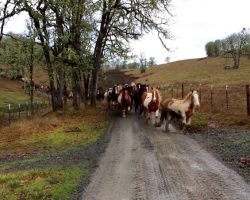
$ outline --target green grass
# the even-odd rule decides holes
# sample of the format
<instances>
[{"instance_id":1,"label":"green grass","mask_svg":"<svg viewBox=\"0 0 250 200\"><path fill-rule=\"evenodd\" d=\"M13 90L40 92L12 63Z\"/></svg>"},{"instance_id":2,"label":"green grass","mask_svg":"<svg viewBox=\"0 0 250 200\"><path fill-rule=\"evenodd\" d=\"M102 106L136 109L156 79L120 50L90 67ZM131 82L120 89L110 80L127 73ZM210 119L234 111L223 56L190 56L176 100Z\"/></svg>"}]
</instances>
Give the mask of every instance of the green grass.
<instances>
[{"instance_id":1,"label":"green grass","mask_svg":"<svg viewBox=\"0 0 250 200\"><path fill-rule=\"evenodd\" d=\"M28 94L23 90L21 86L22 86L20 82L11 80L5 79L0 78L0 108L3 107L7 107L9 103L10 104L15 105L21 104L25 104L30 101L30 98ZM34 95L34 102L40 101L39 102L47 100L45 98Z\"/></svg>"},{"instance_id":2,"label":"green grass","mask_svg":"<svg viewBox=\"0 0 250 200\"><path fill-rule=\"evenodd\" d=\"M25 140L21 140L17 142L17 146L21 145L26 146L37 146L40 150L40 148L47 151L51 152L64 149L63 150L77 146L82 144L86 144L95 142L99 139L101 135L106 129L108 124L106 123L101 123L98 128L96 128L89 124L84 123L84 124L77 126L73 126L80 128L81 132L67 132L67 128L59 128L54 130L47 133L35 133L28 138L25 138Z\"/></svg>"},{"instance_id":3,"label":"green grass","mask_svg":"<svg viewBox=\"0 0 250 200\"><path fill-rule=\"evenodd\" d=\"M0 173L0 195L2 200L27 199L69 199L71 194L80 182L88 173L86 169L84 169L79 166L75 166L73 167L59 167L38 169L25 171L21 171L6 173Z\"/></svg>"},{"instance_id":4,"label":"green grass","mask_svg":"<svg viewBox=\"0 0 250 200\"><path fill-rule=\"evenodd\" d=\"M207 124L208 120L210 120L212 116L211 114L207 113L197 113L192 119L192 127L198 130L202 130L207 128Z\"/></svg>"},{"instance_id":5,"label":"green grass","mask_svg":"<svg viewBox=\"0 0 250 200\"><path fill-rule=\"evenodd\" d=\"M0 164L0 199L6 200L19 199L69 199L80 183L88 176L92 166L87 162L93 162L85 160L87 158L77 158L79 151L84 151L89 145L98 141L106 132L109 125L107 118L101 114L97 115L94 109L85 109L75 113L67 113L67 115L58 117L53 114L50 118L33 120L15 124L0 131L2 136L0 143L0 158L10 158L12 161L7 161ZM68 161L67 156L71 156L77 160L72 161ZM51 162L46 158L50 155Z\"/></svg>"}]
</instances>

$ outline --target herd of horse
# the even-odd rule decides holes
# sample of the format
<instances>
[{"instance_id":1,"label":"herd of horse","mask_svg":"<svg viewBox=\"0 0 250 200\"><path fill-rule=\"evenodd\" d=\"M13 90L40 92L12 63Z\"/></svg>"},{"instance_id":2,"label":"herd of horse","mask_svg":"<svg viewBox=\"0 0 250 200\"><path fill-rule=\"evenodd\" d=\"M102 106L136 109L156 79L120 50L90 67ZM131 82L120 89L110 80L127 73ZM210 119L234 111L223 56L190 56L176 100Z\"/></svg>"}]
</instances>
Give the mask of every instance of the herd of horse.
<instances>
[{"instance_id":1,"label":"herd of horse","mask_svg":"<svg viewBox=\"0 0 250 200\"><path fill-rule=\"evenodd\" d=\"M141 114L145 117L147 124L150 120L156 127L160 127L165 121L165 128L167 132L168 130L169 124L179 124L181 129L184 129L186 126L191 124L191 119L196 110L200 107L199 96L197 91L193 90L188 93L183 99L165 98L163 100L159 89L155 87L150 87L146 84L136 83L132 82L131 84L117 84L110 88L105 91L101 88L97 88L97 99L102 101L106 105L107 109L111 109L120 110L122 114L122 117L126 117L127 114L133 109L135 113L139 112ZM160 116L159 120L156 119Z\"/></svg>"}]
</instances>

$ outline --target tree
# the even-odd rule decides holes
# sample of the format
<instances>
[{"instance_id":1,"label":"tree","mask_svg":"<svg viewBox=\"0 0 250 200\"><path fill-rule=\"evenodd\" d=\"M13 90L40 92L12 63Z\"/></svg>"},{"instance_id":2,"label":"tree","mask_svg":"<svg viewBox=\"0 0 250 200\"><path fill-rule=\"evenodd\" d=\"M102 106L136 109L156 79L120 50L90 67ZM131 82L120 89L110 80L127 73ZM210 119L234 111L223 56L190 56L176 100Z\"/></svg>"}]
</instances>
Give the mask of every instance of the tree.
<instances>
[{"instance_id":1,"label":"tree","mask_svg":"<svg viewBox=\"0 0 250 200\"><path fill-rule=\"evenodd\" d=\"M85 75L86 71L89 71L89 58L89 46L91 44L89 40L91 28L87 21L90 20L87 16L91 13L87 7L91 3L88 1L83 0L73 1L63 0L59 1L53 0L48 1L46 0L42 0L34 2L21 1L21 5L29 15L35 26L43 51L46 62L48 74L51 93L52 105L53 110L62 108L63 104L62 100L65 93L66 83L66 72L68 72L71 77L71 82L73 94L73 105L75 109L79 108L80 101L84 98L83 89L86 85L86 80L90 80Z\"/></svg>"},{"instance_id":2,"label":"tree","mask_svg":"<svg viewBox=\"0 0 250 200\"><path fill-rule=\"evenodd\" d=\"M246 45L250 44L250 36L247 29L245 28L243 28L241 32L232 34L223 40L223 47L225 52L231 54L234 61L234 63L233 67L237 69L240 67L240 59L242 54L242 50Z\"/></svg>"},{"instance_id":3,"label":"tree","mask_svg":"<svg viewBox=\"0 0 250 200\"><path fill-rule=\"evenodd\" d=\"M19 13L23 11L23 9L19 7L19 2L18 2L14 0L4 0L0 2L0 43L2 39L4 34L4 28L6 24L8 19Z\"/></svg>"},{"instance_id":4,"label":"tree","mask_svg":"<svg viewBox=\"0 0 250 200\"><path fill-rule=\"evenodd\" d=\"M209 41L211 42L208 42L205 46L206 53L208 57L214 56L215 54L215 46L213 41Z\"/></svg>"},{"instance_id":5,"label":"tree","mask_svg":"<svg viewBox=\"0 0 250 200\"><path fill-rule=\"evenodd\" d=\"M214 55L217 56L222 55L223 50L222 49L222 44L221 40L218 40L218 39L214 41Z\"/></svg>"},{"instance_id":6,"label":"tree","mask_svg":"<svg viewBox=\"0 0 250 200\"><path fill-rule=\"evenodd\" d=\"M156 65L156 62L154 57L150 57L148 63L149 67L150 66Z\"/></svg>"},{"instance_id":7,"label":"tree","mask_svg":"<svg viewBox=\"0 0 250 200\"><path fill-rule=\"evenodd\" d=\"M95 16L99 16L94 19L97 25L97 32L93 35L96 35L94 48L93 61L92 79L91 84L92 88L91 97L91 105L95 106L96 102L96 97L95 92L97 87L98 79L98 74L100 70L101 66L101 61L104 56L112 55L116 54L123 55L127 53L129 49L126 44L132 39L137 39L143 35L143 33L148 32L155 29L158 33L159 38L164 46L167 48L164 40L170 38L170 35L168 29L168 20L170 15L168 11L169 4L170 0L156 0L144 1L132 0L128 1L122 0L100 0L95 3L99 5L97 8Z\"/></svg>"},{"instance_id":8,"label":"tree","mask_svg":"<svg viewBox=\"0 0 250 200\"><path fill-rule=\"evenodd\" d=\"M171 58L168 56L165 58L165 62L168 63L169 63Z\"/></svg>"},{"instance_id":9,"label":"tree","mask_svg":"<svg viewBox=\"0 0 250 200\"><path fill-rule=\"evenodd\" d=\"M146 59L144 54L141 54L140 57L140 72L143 73L146 71L147 63L147 59Z\"/></svg>"}]
</instances>

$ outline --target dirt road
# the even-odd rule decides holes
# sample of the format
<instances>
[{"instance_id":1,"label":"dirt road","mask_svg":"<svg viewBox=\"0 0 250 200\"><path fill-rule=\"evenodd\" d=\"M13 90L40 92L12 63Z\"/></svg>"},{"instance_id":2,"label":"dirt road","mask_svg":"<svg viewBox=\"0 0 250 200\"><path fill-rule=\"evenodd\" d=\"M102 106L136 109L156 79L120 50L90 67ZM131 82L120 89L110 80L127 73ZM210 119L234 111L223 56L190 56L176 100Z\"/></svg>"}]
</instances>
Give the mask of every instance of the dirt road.
<instances>
[{"instance_id":1,"label":"dirt road","mask_svg":"<svg viewBox=\"0 0 250 200\"><path fill-rule=\"evenodd\" d=\"M131 115L124 119L120 118L114 121L112 129L112 137L105 154L102 159L99 167L94 174L88 187L82 198L85 200L133 200L137 199L144 200L144 199L151 200L184 200L188 199L192 200L215 199L236 199L245 200L250 199L250 186L236 173L232 170L226 167L207 152L194 140L182 134L170 133L166 134L161 130L144 124L143 120Z\"/></svg>"}]
</instances>

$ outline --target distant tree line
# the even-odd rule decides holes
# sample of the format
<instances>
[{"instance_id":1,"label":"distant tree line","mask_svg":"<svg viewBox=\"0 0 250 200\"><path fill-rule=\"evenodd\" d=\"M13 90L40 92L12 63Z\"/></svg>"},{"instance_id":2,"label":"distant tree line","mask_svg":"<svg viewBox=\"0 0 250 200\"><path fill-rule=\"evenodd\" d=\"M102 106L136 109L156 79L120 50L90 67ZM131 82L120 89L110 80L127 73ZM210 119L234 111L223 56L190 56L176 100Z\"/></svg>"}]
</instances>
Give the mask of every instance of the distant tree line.
<instances>
[{"instance_id":1,"label":"distant tree line","mask_svg":"<svg viewBox=\"0 0 250 200\"><path fill-rule=\"evenodd\" d=\"M157 64L156 61L157 60L153 57L150 57L148 61L145 57L146 56L141 56L138 62L135 58L134 60L127 58L129 59L118 59L114 61L105 63L104 66L108 67L109 68L113 68L118 70L123 69L138 69L150 67Z\"/></svg>"},{"instance_id":2,"label":"distant tree line","mask_svg":"<svg viewBox=\"0 0 250 200\"><path fill-rule=\"evenodd\" d=\"M208 57L215 56L219 56L227 54L230 54L233 59L234 63L233 67L235 68L239 68L240 64L240 58L243 53L248 54L250 53L250 36L249 29L243 28L240 32L232 34L223 39L217 39L217 40L206 43L205 48L206 53Z\"/></svg>"}]
</instances>

